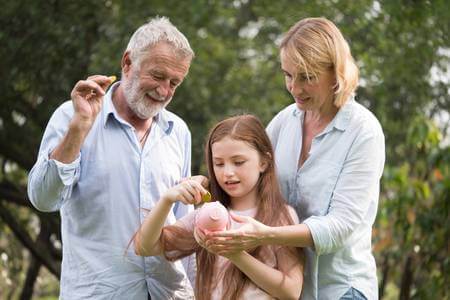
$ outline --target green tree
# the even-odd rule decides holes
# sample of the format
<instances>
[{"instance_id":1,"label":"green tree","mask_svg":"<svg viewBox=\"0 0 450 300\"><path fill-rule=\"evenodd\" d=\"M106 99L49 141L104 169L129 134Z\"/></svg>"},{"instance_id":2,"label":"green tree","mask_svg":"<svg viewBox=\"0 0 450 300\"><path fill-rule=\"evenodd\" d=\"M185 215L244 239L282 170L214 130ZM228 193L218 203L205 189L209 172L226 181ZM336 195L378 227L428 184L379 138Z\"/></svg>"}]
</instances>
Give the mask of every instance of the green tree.
<instances>
[{"instance_id":1,"label":"green tree","mask_svg":"<svg viewBox=\"0 0 450 300\"><path fill-rule=\"evenodd\" d=\"M40 1L4 1L0 15L0 52L2 59L0 70L0 89L2 93L0 112L0 231L0 269L4 275L0 275L0 298L30 299L37 278L59 278L61 253L58 213L44 214L32 208L26 196L26 177L36 158L40 140L48 119L56 107L69 98L70 90L77 81L95 73L120 75L120 59L131 33L151 16L166 15L187 36L196 54L189 74L169 107L186 120L191 129L193 138L193 173L203 172L203 141L209 127L223 117L242 112L252 112L267 122L275 113L292 101L285 89L279 64L277 44L282 34L299 19L310 16L325 16L336 23L348 40L361 71L361 85L358 91L358 100L373 111L382 123L386 136L387 160L378 217L374 232L375 250L380 273L380 294L387 298L447 298L448 242L449 157L447 123L434 123L436 117L450 111L448 84L450 20L446 0L428 1L291 1L247 0L225 1L156 1L90 0L81 2L64 0ZM35 289L35 296L55 295L55 282L45 282ZM20 290L12 291L10 283L21 286Z\"/></svg>"}]
</instances>

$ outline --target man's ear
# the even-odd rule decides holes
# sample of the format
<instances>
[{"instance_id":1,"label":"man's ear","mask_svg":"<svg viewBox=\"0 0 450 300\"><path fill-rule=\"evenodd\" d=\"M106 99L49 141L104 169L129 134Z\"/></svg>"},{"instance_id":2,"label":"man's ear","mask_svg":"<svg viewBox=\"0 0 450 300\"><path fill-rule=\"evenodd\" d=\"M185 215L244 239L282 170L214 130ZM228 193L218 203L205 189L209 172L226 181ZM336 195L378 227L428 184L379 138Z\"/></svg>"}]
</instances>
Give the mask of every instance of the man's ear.
<instances>
[{"instance_id":1,"label":"man's ear","mask_svg":"<svg viewBox=\"0 0 450 300\"><path fill-rule=\"evenodd\" d=\"M130 72L131 68L132 61L131 60L130 53L129 51L125 51L122 57L121 63L121 67L124 74L126 75Z\"/></svg>"}]
</instances>

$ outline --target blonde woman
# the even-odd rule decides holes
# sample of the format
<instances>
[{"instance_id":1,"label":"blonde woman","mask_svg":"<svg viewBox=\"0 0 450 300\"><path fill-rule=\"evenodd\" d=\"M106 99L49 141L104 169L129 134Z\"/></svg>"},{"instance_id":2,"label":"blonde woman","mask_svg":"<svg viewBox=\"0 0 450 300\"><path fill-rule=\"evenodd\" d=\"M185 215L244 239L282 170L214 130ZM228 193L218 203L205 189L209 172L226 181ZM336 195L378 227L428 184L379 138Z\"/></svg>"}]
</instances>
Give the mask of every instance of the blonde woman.
<instances>
[{"instance_id":1,"label":"blonde woman","mask_svg":"<svg viewBox=\"0 0 450 300\"><path fill-rule=\"evenodd\" d=\"M353 99L358 82L358 71L347 43L338 28L330 21L324 18L308 18L298 22L285 34L280 47L281 70L284 74L286 87L296 102L278 113L270 123L267 129L275 151L276 165L282 192L299 217L300 224L285 226L267 226L249 217L239 217L234 220L244 224L239 229L208 234L202 241L215 252L223 254L264 245L278 245L303 247L306 254L306 264L302 299L378 299L375 261L371 251L371 233L377 210L381 175L384 167L385 153L384 137L381 126L373 114Z\"/></svg>"}]
</instances>

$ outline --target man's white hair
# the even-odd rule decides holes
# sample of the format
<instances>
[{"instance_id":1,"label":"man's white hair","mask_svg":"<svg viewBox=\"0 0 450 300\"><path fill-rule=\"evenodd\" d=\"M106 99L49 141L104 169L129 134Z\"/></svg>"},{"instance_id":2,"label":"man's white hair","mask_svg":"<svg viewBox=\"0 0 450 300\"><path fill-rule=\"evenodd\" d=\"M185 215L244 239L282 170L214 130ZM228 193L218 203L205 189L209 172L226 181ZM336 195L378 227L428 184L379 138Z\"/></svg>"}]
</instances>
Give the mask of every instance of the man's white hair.
<instances>
[{"instance_id":1,"label":"man's white hair","mask_svg":"<svg viewBox=\"0 0 450 300\"><path fill-rule=\"evenodd\" d=\"M154 17L148 22L137 29L132 36L125 50L130 52L130 56L132 60L136 60L138 64L144 52L159 42L166 42L172 45L177 53L182 57L191 59L195 56L186 37L171 23L167 17Z\"/></svg>"}]
</instances>

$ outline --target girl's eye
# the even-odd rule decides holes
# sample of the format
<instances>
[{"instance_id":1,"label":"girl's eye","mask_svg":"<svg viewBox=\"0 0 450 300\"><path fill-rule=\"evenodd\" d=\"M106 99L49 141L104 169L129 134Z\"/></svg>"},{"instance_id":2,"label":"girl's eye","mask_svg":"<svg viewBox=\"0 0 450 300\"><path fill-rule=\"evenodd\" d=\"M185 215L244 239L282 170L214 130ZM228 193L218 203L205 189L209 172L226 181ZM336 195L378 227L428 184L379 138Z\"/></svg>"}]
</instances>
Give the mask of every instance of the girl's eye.
<instances>
[{"instance_id":1,"label":"girl's eye","mask_svg":"<svg viewBox=\"0 0 450 300\"><path fill-rule=\"evenodd\" d=\"M238 166L243 164L246 162L244 161L237 161L236 160L235 165L239 165Z\"/></svg>"},{"instance_id":2,"label":"girl's eye","mask_svg":"<svg viewBox=\"0 0 450 300\"><path fill-rule=\"evenodd\" d=\"M225 164L221 163L215 163L214 166L219 167L221 167Z\"/></svg>"}]
</instances>

